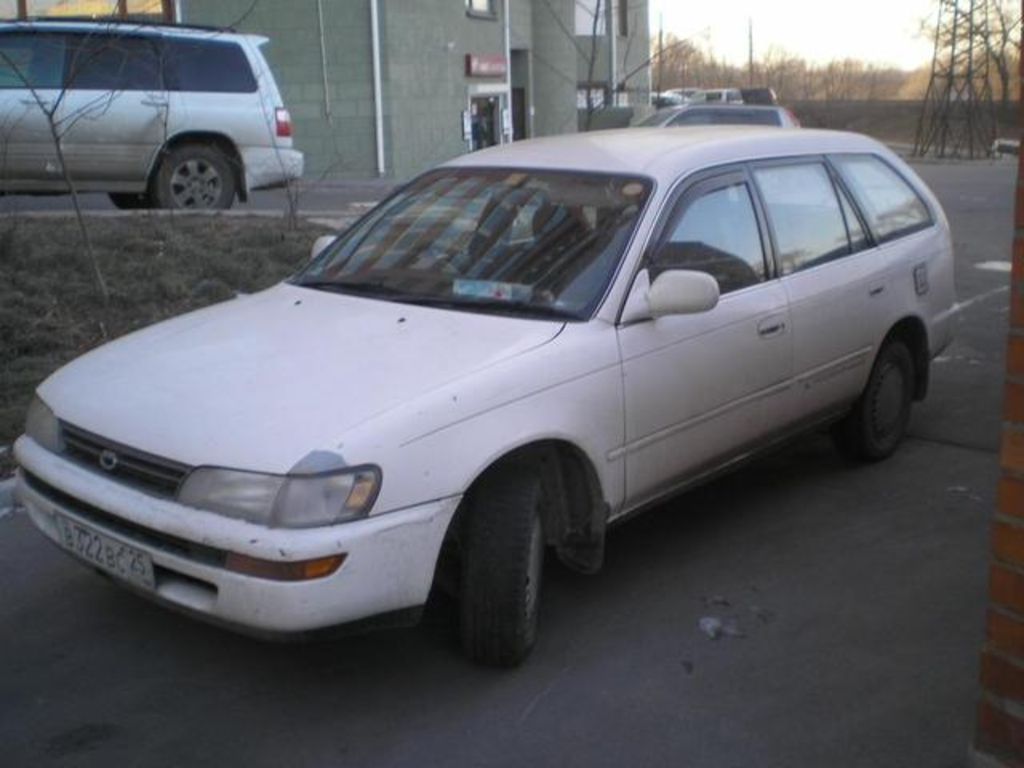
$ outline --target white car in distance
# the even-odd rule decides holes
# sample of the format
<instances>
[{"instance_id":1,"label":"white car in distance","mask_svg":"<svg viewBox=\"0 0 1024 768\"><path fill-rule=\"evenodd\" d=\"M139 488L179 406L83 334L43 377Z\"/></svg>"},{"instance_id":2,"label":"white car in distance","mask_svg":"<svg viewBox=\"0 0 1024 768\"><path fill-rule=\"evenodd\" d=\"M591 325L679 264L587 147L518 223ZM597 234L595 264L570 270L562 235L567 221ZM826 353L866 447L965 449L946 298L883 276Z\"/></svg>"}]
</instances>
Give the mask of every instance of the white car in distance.
<instances>
[{"instance_id":1,"label":"white car in distance","mask_svg":"<svg viewBox=\"0 0 1024 768\"><path fill-rule=\"evenodd\" d=\"M930 360L949 343L954 300L951 235L939 203L912 170L881 144L854 134L720 126L688 130L630 129L521 142L461 157L414 179L322 250L293 278L271 289L170 320L103 346L64 367L40 385L16 451L18 495L38 529L74 556L143 594L209 620L251 632L279 634L416 617L434 585L443 582L460 600L461 637L468 656L485 663L511 666L525 659L536 639L542 566L547 551L584 573L601 568L606 527L798 433L831 424L838 445L852 457L872 461L890 456L905 433L912 402L926 395Z\"/></svg>"}]
</instances>

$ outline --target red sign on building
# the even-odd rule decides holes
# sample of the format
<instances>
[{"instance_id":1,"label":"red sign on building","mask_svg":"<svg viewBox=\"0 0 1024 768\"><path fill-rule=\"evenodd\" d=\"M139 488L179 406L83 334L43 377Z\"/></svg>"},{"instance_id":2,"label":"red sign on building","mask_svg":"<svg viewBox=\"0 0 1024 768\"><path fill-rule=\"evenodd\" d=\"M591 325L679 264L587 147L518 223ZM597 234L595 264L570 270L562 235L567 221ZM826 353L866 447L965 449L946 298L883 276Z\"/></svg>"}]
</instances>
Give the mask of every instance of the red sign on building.
<instances>
[{"instance_id":1,"label":"red sign on building","mask_svg":"<svg viewBox=\"0 0 1024 768\"><path fill-rule=\"evenodd\" d=\"M505 77L508 70L506 57L499 54L465 54L465 74L469 77Z\"/></svg>"}]
</instances>

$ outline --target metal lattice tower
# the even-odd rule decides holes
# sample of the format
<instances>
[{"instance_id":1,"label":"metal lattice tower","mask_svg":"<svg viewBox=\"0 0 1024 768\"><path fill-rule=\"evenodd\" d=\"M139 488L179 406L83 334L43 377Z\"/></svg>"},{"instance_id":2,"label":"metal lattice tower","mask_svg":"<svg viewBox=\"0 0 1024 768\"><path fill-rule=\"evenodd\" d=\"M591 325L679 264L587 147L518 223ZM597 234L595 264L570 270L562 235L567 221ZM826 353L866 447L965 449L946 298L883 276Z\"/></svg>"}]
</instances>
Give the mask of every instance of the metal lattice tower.
<instances>
[{"instance_id":1,"label":"metal lattice tower","mask_svg":"<svg viewBox=\"0 0 1024 768\"><path fill-rule=\"evenodd\" d=\"M939 4L932 70L916 132L914 155L923 156L932 153L938 157L982 157L990 153L995 136L995 118L989 71L989 57L986 44L989 33L989 0L939 0Z\"/></svg>"}]
</instances>

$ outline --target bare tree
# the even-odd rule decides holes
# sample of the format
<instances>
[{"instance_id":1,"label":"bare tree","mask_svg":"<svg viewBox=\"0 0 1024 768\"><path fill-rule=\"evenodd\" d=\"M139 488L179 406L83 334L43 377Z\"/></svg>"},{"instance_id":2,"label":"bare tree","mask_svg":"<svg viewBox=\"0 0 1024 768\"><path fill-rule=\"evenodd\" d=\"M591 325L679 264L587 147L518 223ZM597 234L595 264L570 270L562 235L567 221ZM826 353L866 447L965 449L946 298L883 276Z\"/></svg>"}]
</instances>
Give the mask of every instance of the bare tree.
<instances>
[{"instance_id":1,"label":"bare tree","mask_svg":"<svg viewBox=\"0 0 1024 768\"><path fill-rule=\"evenodd\" d=\"M62 140L67 131L92 109L103 109L103 103L90 103L77 110L65 114L62 109L68 90L68 82L62 80L54 98L48 101L40 92L43 88L29 76L20 63L6 52L0 49L0 61L31 96L31 100L26 106L28 110L35 109L43 116L56 158L56 167L71 198L74 212L82 240L82 244L104 306L109 306L109 291L90 239L88 228L82 211L77 187L66 163ZM105 94L107 109L116 94Z\"/></svg>"},{"instance_id":2,"label":"bare tree","mask_svg":"<svg viewBox=\"0 0 1024 768\"><path fill-rule=\"evenodd\" d=\"M1020 11L1020 5L1014 0L994 0L989 3L989 17L985 42L988 54L999 82L1000 104L1000 113L1003 119L1008 119L1009 111L1009 104L1013 91L1011 84L1012 77L1019 65L1019 46L1022 21Z\"/></svg>"}]
</instances>

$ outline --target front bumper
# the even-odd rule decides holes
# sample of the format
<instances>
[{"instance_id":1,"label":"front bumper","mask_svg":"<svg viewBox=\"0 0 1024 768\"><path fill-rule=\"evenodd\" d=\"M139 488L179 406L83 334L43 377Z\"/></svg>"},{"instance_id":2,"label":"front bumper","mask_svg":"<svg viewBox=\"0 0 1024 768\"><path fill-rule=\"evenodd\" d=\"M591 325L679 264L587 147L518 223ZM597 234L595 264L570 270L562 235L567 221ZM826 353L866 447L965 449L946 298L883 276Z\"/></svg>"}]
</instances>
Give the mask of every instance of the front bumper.
<instances>
[{"instance_id":1,"label":"front bumper","mask_svg":"<svg viewBox=\"0 0 1024 768\"><path fill-rule=\"evenodd\" d=\"M247 630L268 633L303 632L362 620L381 614L419 607L427 601L441 544L459 500L454 497L335 526L297 530L272 529L198 510L135 490L45 450L25 435L15 443L15 457L20 465L14 495L26 507L33 523L52 541L59 542L55 512L147 553L152 560L156 584L149 597L215 622ZM210 552L235 553L265 560L293 562L346 553L344 564L332 575L307 581L280 582L237 573L211 561Z\"/></svg>"}]
</instances>

